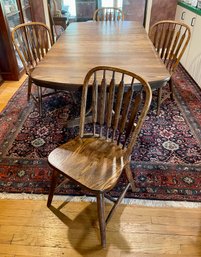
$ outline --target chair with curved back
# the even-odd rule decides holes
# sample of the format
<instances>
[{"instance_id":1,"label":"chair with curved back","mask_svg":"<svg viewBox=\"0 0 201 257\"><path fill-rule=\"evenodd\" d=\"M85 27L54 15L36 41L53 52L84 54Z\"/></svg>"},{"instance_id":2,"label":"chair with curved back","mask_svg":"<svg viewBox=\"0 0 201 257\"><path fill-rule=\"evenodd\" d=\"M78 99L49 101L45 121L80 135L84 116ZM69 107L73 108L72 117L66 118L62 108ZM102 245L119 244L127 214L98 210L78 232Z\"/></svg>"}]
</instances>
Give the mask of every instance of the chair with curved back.
<instances>
[{"instance_id":1,"label":"chair with curved back","mask_svg":"<svg viewBox=\"0 0 201 257\"><path fill-rule=\"evenodd\" d=\"M57 178L61 179L61 174L66 179L70 179L91 192L97 197L97 202L101 242L102 246L106 247L106 225L112 216L114 211L125 195L129 187L134 191L135 187L132 173L130 167L130 157L138 135L143 124L151 102L152 92L148 83L141 77L133 73L114 67L100 66L92 69L86 75L83 86L81 107L80 120L79 136L60 146L53 150L49 155L48 160L53 169L53 173L50 191L48 199L47 206L50 207L55 190L64 183L62 182L57 187ZM107 194L117 183L122 173L124 173L128 182L117 201ZM85 125L87 100L89 91L92 99L92 109L91 127ZM104 211L104 196L115 202L111 210L106 219Z\"/></svg>"},{"instance_id":2,"label":"chair with curved back","mask_svg":"<svg viewBox=\"0 0 201 257\"><path fill-rule=\"evenodd\" d=\"M96 10L95 11L93 17L93 21L115 21L124 20L124 15L123 11L119 8L115 7L103 7Z\"/></svg>"},{"instance_id":3,"label":"chair with curved back","mask_svg":"<svg viewBox=\"0 0 201 257\"><path fill-rule=\"evenodd\" d=\"M54 18L51 4L48 4L48 9L49 17L50 25L52 36L54 42L56 42L60 36L61 36L64 31L64 28L60 25L56 25L54 21Z\"/></svg>"},{"instance_id":4,"label":"chair with curved back","mask_svg":"<svg viewBox=\"0 0 201 257\"><path fill-rule=\"evenodd\" d=\"M155 48L159 56L166 66L169 71L171 76L175 71L180 61L189 42L191 34L189 26L184 23L178 21L164 20L165 21L160 21L154 24L150 29L149 36L152 41ZM160 112L160 106L163 101L167 99L168 95L162 99L162 87L158 88L158 93L157 114L161 113ZM173 88L172 79L170 78L169 82L171 99L173 99Z\"/></svg>"},{"instance_id":5,"label":"chair with curved back","mask_svg":"<svg viewBox=\"0 0 201 257\"><path fill-rule=\"evenodd\" d=\"M56 91L61 89L66 90L63 88L59 88L59 85L51 84L47 82L46 84L38 82L36 86L37 86L38 96L36 97L32 92L32 79L31 74L34 69L42 59L44 59L46 55L50 49L53 44L52 36L49 28L45 24L38 22L31 22L27 23L21 24L15 27L12 32L12 40L18 54L22 62L26 72L28 76L28 101L32 95L34 100L38 103L39 107L39 112L42 116L42 97L45 96L50 95L50 93L46 94L42 94L42 87L54 89Z\"/></svg>"}]
</instances>

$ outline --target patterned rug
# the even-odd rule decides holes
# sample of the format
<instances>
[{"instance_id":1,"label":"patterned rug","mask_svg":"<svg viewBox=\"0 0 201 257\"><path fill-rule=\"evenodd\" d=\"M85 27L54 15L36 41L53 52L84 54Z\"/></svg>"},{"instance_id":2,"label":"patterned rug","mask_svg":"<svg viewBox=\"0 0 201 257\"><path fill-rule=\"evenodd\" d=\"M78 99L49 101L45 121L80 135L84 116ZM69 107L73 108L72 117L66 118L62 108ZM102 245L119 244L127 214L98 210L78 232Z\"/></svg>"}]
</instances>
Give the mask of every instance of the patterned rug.
<instances>
[{"instance_id":1,"label":"patterned rug","mask_svg":"<svg viewBox=\"0 0 201 257\"><path fill-rule=\"evenodd\" d=\"M191 78L186 74L184 70L180 67L174 77L176 101L172 101L168 99L162 104L160 116L156 116L155 109L156 98L154 97L149 113L147 117L132 155L132 169L135 174L136 186L136 193L128 192L126 197L141 199L174 200L200 202L201 198L201 112L200 104L201 100L201 91ZM74 105L71 96L67 94L59 94L47 97L44 101L44 117L40 118L36 107L33 102L27 103L26 97L27 91L27 80L9 102L7 106L0 115L0 192L13 193L24 193L47 194L49 190L51 174L51 170L47 162L47 156L54 148L72 138L78 133L78 127L67 129L68 120L79 114L79 105ZM88 193L73 183L69 183L61 188L58 194L83 195ZM117 196L126 182L125 176L122 176L118 184L112 192L112 196ZM80 93L76 96L80 99Z\"/></svg>"}]
</instances>

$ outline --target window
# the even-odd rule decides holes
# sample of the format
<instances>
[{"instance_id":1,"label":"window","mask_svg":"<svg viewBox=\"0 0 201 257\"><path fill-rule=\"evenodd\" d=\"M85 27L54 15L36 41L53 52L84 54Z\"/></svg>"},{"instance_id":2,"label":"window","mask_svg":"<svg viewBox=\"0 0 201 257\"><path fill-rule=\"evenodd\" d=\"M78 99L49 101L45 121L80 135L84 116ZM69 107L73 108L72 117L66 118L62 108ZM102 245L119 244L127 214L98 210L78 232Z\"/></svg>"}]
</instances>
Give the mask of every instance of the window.
<instances>
[{"instance_id":1,"label":"window","mask_svg":"<svg viewBox=\"0 0 201 257\"><path fill-rule=\"evenodd\" d=\"M75 0L63 0L63 4L62 9L66 11L67 11L68 14L69 12L70 17L75 17L76 15L76 7Z\"/></svg>"},{"instance_id":2,"label":"window","mask_svg":"<svg viewBox=\"0 0 201 257\"><path fill-rule=\"evenodd\" d=\"M69 15L70 18L72 18L76 17L76 0L63 0L62 3L62 10L66 11ZM98 7L118 7L122 10L123 0L97 0L98 5L102 5ZM87 0L86 3L87 5Z\"/></svg>"},{"instance_id":3,"label":"window","mask_svg":"<svg viewBox=\"0 0 201 257\"><path fill-rule=\"evenodd\" d=\"M115 7L113 6L117 7L122 8L122 4L123 0L102 0L101 2L101 6L104 7Z\"/></svg>"}]
</instances>

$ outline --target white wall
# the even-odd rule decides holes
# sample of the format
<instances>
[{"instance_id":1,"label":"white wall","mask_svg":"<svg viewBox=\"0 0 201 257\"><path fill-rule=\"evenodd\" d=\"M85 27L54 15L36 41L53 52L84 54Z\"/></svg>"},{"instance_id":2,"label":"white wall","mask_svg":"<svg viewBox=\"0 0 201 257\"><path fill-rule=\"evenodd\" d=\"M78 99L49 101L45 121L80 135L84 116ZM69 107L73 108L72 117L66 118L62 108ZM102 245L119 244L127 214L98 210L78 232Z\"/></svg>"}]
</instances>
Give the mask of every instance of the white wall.
<instances>
[{"instance_id":1,"label":"white wall","mask_svg":"<svg viewBox=\"0 0 201 257\"><path fill-rule=\"evenodd\" d=\"M147 2L147 6L146 19L145 30L146 28L147 34L149 32L150 22L151 13L152 5L152 0L148 0Z\"/></svg>"},{"instance_id":2,"label":"white wall","mask_svg":"<svg viewBox=\"0 0 201 257\"><path fill-rule=\"evenodd\" d=\"M47 0L43 0L44 10L46 24L50 29L49 13L48 10L48 5Z\"/></svg>"}]
</instances>

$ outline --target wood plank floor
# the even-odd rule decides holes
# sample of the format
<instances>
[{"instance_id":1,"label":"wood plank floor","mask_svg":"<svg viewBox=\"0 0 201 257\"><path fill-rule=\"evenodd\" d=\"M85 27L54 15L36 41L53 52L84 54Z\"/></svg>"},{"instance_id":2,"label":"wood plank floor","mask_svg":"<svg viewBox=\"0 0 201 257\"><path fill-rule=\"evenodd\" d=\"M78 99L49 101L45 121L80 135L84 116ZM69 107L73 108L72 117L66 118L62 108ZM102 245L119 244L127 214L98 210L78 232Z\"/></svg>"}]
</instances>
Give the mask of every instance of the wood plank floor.
<instances>
[{"instance_id":1,"label":"wood plank floor","mask_svg":"<svg viewBox=\"0 0 201 257\"><path fill-rule=\"evenodd\" d=\"M62 207L62 202L53 202L53 206L50 211L46 206L46 202L37 200L0 200L0 257L36 257L57 256L61 257L68 256L73 257L77 256L110 257L172 257L180 256L185 257L196 257L201 256L201 209L169 208L158 208L121 205L108 225L107 230L107 248L104 250L99 247L100 242L95 203L68 203ZM0 86L0 111L4 108L7 102L21 84L25 76L18 82L7 82Z\"/></svg>"},{"instance_id":2,"label":"wood plank floor","mask_svg":"<svg viewBox=\"0 0 201 257\"><path fill-rule=\"evenodd\" d=\"M25 75L23 75L19 81L6 81L1 85L0 86L0 111L2 111L5 107L7 103L9 100L17 90L24 81L25 80L27 76Z\"/></svg>"},{"instance_id":3,"label":"wood plank floor","mask_svg":"<svg viewBox=\"0 0 201 257\"><path fill-rule=\"evenodd\" d=\"M186 257L201 256L201 213L199 209L189 209L149 207L145 207L125 205L120 206L107 227L107 249L100 249L100 240L96 212L96 204L87 202L69 202L63 205L62 202L55 201L50 210L46 206L46 201L42 200L0 200L0 257L35 257L39 256L43 257L50 256L92 256L103 257L107 256L116 257L174 257L179 256ZM106 206L107 213L109 210L110 205Z\"/></svg>"}]
</instances>

